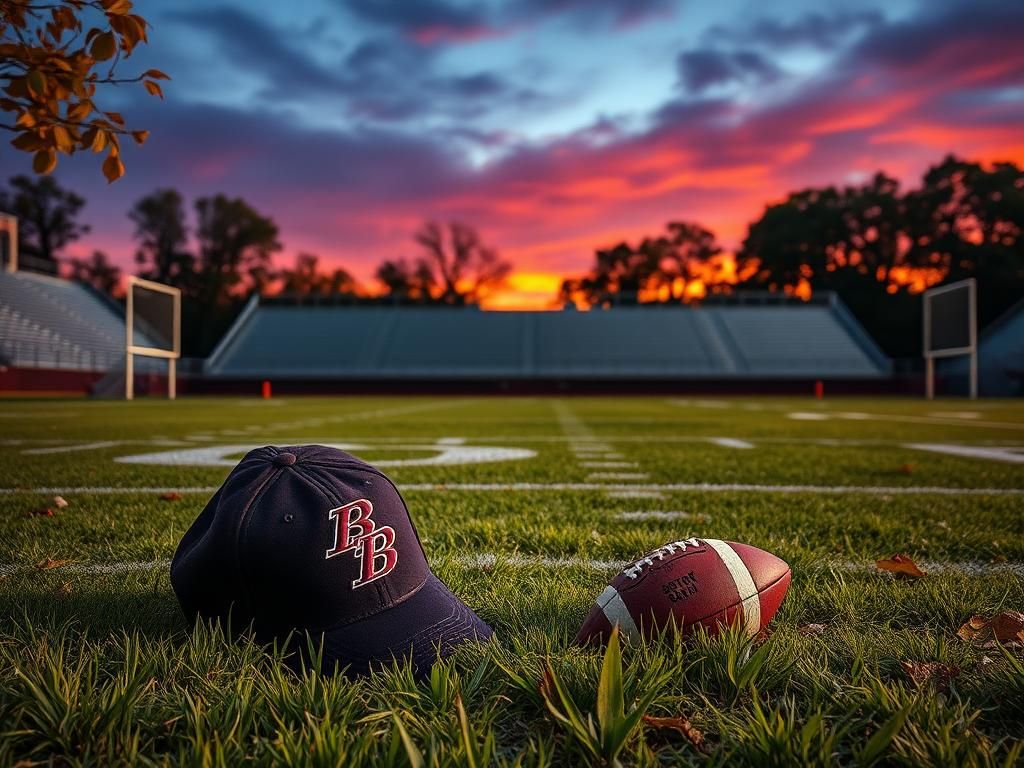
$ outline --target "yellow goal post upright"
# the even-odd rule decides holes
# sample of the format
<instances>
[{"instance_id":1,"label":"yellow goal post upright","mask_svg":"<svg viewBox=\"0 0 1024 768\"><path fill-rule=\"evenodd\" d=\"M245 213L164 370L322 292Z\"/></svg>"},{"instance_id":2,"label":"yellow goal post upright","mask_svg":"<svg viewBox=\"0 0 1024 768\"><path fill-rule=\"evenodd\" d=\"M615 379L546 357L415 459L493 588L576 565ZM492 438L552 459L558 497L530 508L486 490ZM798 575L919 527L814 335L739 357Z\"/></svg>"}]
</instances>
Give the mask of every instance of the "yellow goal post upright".
<instances>
[{"instance_id":1,"label":"yellow goal post upright","mask_svg":"<svg viewBox=\"0 0 1024 768\"><path fill-rule=\"evenodd\" d=\"M168 398L173 400L176 396L176 365L180 355L181 294L179 288L132 276L127 277L125 321L126 339L125 370L125 398L130 401L134 398L135 356L167 359L167 386Z\"/></svg>"},{"instance_id":2,"label":"yellow goal post upright","mask_svg":"<svg viewBox=\"0 0 1024 768\"><path fill-rule=\"evenodd\" d=\"M5 238L0 238L0 252L6 255L4 269L8 272L16 272L18 268L18 218L11 214L0 211L0 233L5 233Z\"/></svg>"}]
</instances>

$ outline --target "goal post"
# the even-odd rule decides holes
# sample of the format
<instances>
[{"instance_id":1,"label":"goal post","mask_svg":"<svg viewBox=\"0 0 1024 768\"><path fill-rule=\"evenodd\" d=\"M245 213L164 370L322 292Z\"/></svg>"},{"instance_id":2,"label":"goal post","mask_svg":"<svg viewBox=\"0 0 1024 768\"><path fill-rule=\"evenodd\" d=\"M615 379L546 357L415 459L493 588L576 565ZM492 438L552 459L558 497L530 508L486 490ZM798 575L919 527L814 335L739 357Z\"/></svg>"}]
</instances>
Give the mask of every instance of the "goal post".
<instances>
[{"instance_id":1,"label":"goal post","mask_svg":"<svg viewBox=\"0 0 1024 768\"><path fill-rule=\"evenodd\" d=\"M177 288L132 276L127 279L125 324L126 336L125 371L125 398L130 400L134 398L135 375L135 356L167 359L167 390L169 399L176 399L176 365L180 352L181 291Z\"/></svg>"},{"instance_id":2,"label":"goal post","mask_svg":"<svg viewBox=\"0 0 1024 768\"><path fill-rule=\"evenodd\" d=\"M975 279L971 278L928 290L923 294L923 345L926 368L925 394L927 399L935 399L935 359L968 355L969 397L976 400L978 391L977 340L977 292Z\"/></svg>"},{"instance_id":3,"label":"goal post","mask_svg":"<svg viewBox=\"0 0 1024 768\"><path fill-rule=\"evenodd\" d=\"M4 269L8 272L17 272L19 256L18 251L19 240L18 235L18 218L11 214L0 211L0 233L4 233L4 237L0 239L0 253L6 257L4 261Z\"/></svg>"}]
</instances>

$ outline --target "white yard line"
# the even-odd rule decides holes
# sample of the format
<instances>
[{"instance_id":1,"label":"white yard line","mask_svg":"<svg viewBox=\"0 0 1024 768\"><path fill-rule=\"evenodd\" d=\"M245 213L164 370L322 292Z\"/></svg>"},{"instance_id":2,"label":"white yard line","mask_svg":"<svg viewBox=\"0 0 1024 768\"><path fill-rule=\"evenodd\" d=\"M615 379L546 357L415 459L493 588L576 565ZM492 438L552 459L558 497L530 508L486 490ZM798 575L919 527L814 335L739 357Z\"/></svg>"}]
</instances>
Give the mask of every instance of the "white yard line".
<instances>
[{"instance_id":1,"label":"white yard line","mask_svg":"<svg viewBox=\"0 0 1024 768\"><path fill-rule=\"evenodd\" d=\"M611 490L605 494L610 498L649 498L660 499L664 498L665 494L659 491L631 490Z\"/></svg>"},{"instance_id":2,"label":"white yard line","mask_svg":"<svg viewBox=\"0 0 1024 768\"><path fill-rule=\"evenodd\" d=\"M654 511L646 510L644 511L627 511L618 513L617 518L622 520L631 521L658 520L673 520L690 519L694 516L691 513L683 511ZM710 516L700 514L699 517L706 521L710 519Z\"/></svg>"},{"instance_id":3,"label":"white yard line","mask_svg":"<svg viewBox=\"0 0 1024 768\"><path fill-rule=\"evenodd\" d=\"M740 439L724 437L716 437L712 438L708 438L708 441L721 447L737 449L753 449L755 446L751 443Z\"/></svg>"},{"instance_id":4,"label":"white yard line","mask_svg":"<svg viewBox=\"0 0 1024 768\"><path fill-rule=\"evenodd\" d=\"M787 413L787 418L799 421L824 421L832 419L860 421L878 421L938 425L950 425L962 427L1004 429L1024 431L1024 423L992 421L965 420L961 418L940 418L928 416L897 415L856 412L801 411Z\"/></svg>"},{"instance_id":5,"label":"white yard line","mask_svg":"<svg viewBox=\"0 0 1024 768\"><path fill-rule=\"evenodd\" d=\"M468 568L489 569L501 564L517 567L544 568L582 568L601 571L614 571L626 564L627 560L586 558L581 556L557 556L533 554L483 552L467 555L457 555L449 558L440 553L433 558L436 565L447 560ZM0 564L0 575L6 576L19 574L52 572L59 574L98 575L119 575L169 569L171 560L161 559L150 561L134 561L97 563L73 562L46 569L33 564ZM927 574L958 573L981 576L1006 573L1024 576L1024 562L993 563L975 560L950 562L940 561L926 561L918 564ZM833 570L867 573L879 571L874 563L854 561L827 561L813 564L807 571L818 573Z\"/></svg>"},{"instance_id":6,"label":"white yard line","mask_svg":"<svg viewBox=\"0 0 1024 768\"><path fill-rule=\"evenodd\" d=\"M990 447L968 446L953 444L919 443L906 444L906 447L917 450L928 451L961 457L985 459L1013 463L1024 464L1024 453L1016 452L1017 447Z\"/></svg>"},{"instance_id":7,"label":"white yard line","mask_svg":"<svg viewBox=\"0 0 1024 768\"><path fill-rule=\"evenodd\" d=\"M385 419L397 416L403 416L426 411L451 408L465 405L472 401L466 400L444 401L439 400L405 406L353 412L323 417L317 417L295 420L273 422L258 427L267 431L278 431L293 429L300 429L306 427L319 427L325 424L336 424L373 419ZM241 434L237 429L221 429L214 434L224 435Z\"/></svg>"},{"instance_id":8,"label":"white yard line","mask_svg":"<svg viewBox=\"0 0 1024 768\"><path fill-rule=\"evenodd\" d=\"M829 419L830 415L826 413L814 412L792 412L788 414L788 418L792 420L803 421L824 421Z\"/></svg>"},{"instance_id":9,"label":"white yard line","mask_svg":"<svg viewBox=\"0 0 1024 768\"><path fill-rule=\"evenodd\" d=\"M680 492L724 492L802 494L926 495L965 496L993 495L1018 496L1024 495L1024 488L964 488L933 486L857 486L779 485L730 483L721 484L707 483L609 483L584 482L580 483L419 483L398 484L401 491L432 492L463 491L470 492L507 492L511 491L534 492L603 491L613 494L638 494ZM23 494L94 494L98 495L178 493L185 494L213 494L219 486L135 487L92 486L55 486L28 488L0 488L0 495Z\"/></svg>"},{"instance_id":10,"label":"white yard line","mask_svg":"<svg viewBox=\"0 0 1024 768\"><path fill-rule=\"evenodd\" d=\"M83 443L25 450L21 453L28 455L39 455L65 453L87 450L95 450L113 447L121 445L123 441L100 441L89 443Z\"/></svg>"},{"instance_id":11,"label":"white yard line","mask_svg":"<svg viewBox=\"0 0 1024 768\"><path fill-rule=\"evenodd\" d=\"M579 461L581 467L593 469L626 469L639 467L636 462L620 461Z\"/></svg>"}]
</instances>

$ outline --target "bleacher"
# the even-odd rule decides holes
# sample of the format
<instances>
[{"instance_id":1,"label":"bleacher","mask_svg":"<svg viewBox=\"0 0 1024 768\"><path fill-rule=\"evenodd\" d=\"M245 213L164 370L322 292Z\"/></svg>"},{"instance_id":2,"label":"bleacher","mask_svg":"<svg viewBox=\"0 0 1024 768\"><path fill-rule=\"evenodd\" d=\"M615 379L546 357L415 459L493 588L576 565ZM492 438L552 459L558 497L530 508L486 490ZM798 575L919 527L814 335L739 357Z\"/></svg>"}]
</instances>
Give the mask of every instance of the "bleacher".
<instances>
[{"instance_id":1,"label":"bleacher","mask_svg":"<svg viewBox=\"0 0 1024 768\"><path fill-rule=\"evenodd\" d=\"M112 369L124 357L125 331L123 318L112 305L83 285L53 277L27 272L0 272L0 359L5 365L21 367L101 371Z\"/></svg>"},{"instance_id":2,"label":"bleacher","mask_svg":"<svg viewBox=\"0 0 1024 768\"><path fill-rule=\"evenodd\" d=\"M808 304L762 297L756 301L689 306L621 307L583 312L487 312L472 308L454 308L324 304L254 298L205 364L204 373L212 379L373 380L651 380L737 380L880 379L890 376L890 363L835 296L825 295Z\"/></svg>"}]
</instances>

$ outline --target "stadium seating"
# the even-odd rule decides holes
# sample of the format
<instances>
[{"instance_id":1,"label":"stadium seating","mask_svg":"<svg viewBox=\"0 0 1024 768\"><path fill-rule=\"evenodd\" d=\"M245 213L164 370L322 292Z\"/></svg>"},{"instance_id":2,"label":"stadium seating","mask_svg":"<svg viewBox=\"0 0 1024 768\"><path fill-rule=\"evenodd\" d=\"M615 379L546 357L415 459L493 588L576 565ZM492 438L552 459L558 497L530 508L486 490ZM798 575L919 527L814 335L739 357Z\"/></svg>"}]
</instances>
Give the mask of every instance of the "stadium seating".
<instances>
[{"instance_id":1,"label":"stadium seating","mask_svg":"<svg viewBox=\"0 0 1024 768\"><path fill-rule=\"evenodd\" d=\"M1024 395L1024 298L984 329L978 339L978 393L984 397L1011 397ZM936 361L940 394L966 394L968 390L969 361L967 357L962 357L940 359Z\"/></svg>"},{"instance_id":2,"label":"stadium seating","mask_svg":"<svg viewBox=\"0 0 1024 768\"><path fill-rule=\"evenodd\" d=\"M9 273L0 271L0 356L9 366L87 370L106 370L114 366L124 355L125 338L124 321L115 308L85 286L57 278L26 272Z\"/></svg>"},{"instance_id":3,"label":"stadium seating","mask_svg":"<svg viewBox=\"0 0 1024 768\"><path fill-rule=\"evenodd\" d=\"M818 378L875 379L889 376L889 362L834 296L826 296L811 304L763 301L755 305L728 304L693 307L623 307L585 312L484 312L474 308L402 307L300 303L253 299L206 364L204 371L210 378L373 379L649 379L799 379Z\"/></svg>"}]
</instances>

